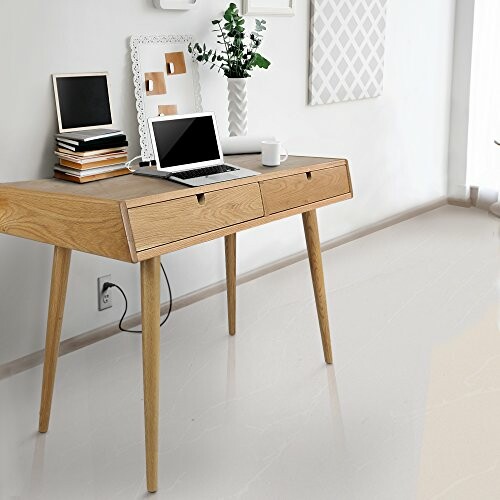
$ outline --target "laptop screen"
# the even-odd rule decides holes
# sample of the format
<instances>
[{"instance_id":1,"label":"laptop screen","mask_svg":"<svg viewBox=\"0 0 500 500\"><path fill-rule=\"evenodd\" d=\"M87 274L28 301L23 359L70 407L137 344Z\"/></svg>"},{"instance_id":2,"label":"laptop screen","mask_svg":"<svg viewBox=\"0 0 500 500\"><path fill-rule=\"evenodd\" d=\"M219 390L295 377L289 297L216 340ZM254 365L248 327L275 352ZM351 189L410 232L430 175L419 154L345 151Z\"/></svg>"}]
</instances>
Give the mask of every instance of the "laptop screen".
<instances>
[{"instance_id":1,"label":"laptop screen","mask_svg":"<svg viewBox=\"0 0 500 500\"><path fill-rule=\"evenodd\" d=\"M213 116L209 115L174 119L153 121L152 126L157 152L157 159L159 168L166 169L182 166L194 166L208 162L215 162L221 159Z\"/></svg>"}]
</instances>

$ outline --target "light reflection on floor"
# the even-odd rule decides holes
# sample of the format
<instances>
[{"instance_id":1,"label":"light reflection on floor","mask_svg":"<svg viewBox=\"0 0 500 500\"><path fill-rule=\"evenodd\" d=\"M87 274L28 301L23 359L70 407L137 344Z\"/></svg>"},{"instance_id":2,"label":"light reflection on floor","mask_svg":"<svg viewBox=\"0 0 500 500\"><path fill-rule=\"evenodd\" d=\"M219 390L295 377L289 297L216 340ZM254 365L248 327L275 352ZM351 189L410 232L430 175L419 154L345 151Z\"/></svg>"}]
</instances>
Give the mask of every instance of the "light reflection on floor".
<instances>
[{"instance_id":1,"label":"light reflection on floor","mask_svg":"<svg viewBox=\"0 0 500 500\"><path fill-rule=\"evenodd\" d=\"M160 489L155 498L178 499L276 499L375 500L500 498L500 344L498 324L498 221L477 210L445 207L325 253L324 258L335 362L334 367L324 365L307 261L238 287L238 333L234 339L226 335L225 298L222 294L176 312L162 333L161 362ZM41 372L40 366L0 382L0 499L126 499L145 498L140 336L124 334L60 358L50 430L44 437L36 433Z\"/></svg>"}]
</instances>

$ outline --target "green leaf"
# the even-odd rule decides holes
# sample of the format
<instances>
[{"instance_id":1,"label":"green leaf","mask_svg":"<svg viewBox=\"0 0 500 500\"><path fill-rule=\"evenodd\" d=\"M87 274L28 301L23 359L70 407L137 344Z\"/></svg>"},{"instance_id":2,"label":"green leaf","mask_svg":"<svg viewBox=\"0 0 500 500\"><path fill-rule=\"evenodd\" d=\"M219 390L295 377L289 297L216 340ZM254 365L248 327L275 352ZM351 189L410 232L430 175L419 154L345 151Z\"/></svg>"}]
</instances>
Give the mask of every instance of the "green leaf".
<instances>
[{"instance_id":1,"label":"green leaf","mask_svg":"<svg viewBox=\"0 0 500 500\"><path fill-rule=\"evenodd\" d=\"M210 69L217 67L218 72L223 71L227 77L250 77L251 70L257 67L266 69L272 64L257 51L262 42L262 32L266 30L266 20L255 19L255 29L246 37L245 25L246 19L240 15L236 2L229 2L222 19L211 20L211 24L215 27L212 31L216 33L216 44L222 47L216 50L208 49L204 42L202 47L198 42L189 45L188 50L198 62L210 65Z\"/></svg>"},{"instance_id":2,"label":"green leaf","mask_svg":"<svg viewBox=\"0 0 500 500\"><path fill-rule=\"evenodd\" d=\"M261 32L266 30L266 25L265 27L266 22L267 21L263 20L256 19L255 24L255 28L256 32Z\"/></svg>"},{"instance_id":3,"label":"green leaf","mask_svg":"<svg viewBox=\"0 0 500 500\"><path fill-rule=\"evenodd\" d=\"M252 67L258 67L264 69L265 69L269 68L270 64L271 64L269 60L268 60L260 54L259 53L255 53L250 63Z\"/></svg>"}]
</instances>

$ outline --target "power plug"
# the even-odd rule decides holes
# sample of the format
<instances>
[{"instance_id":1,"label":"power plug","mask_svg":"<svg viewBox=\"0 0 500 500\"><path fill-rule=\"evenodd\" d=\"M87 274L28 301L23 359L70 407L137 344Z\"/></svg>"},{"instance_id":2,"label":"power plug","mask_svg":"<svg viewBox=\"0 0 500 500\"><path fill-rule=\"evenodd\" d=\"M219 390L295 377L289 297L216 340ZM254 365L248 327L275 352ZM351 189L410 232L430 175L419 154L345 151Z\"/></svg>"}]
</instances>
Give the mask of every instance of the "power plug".
<instances>
[{"instance_id":1,"label":"power plug","mask_svg":"<svg viewBox=\"0 0 500 500\"><path fill-rule=\"evenodd\" d=\"M98 310L101 311L108 309L112 307L112 301L111 288L104 287L104 283L111 282L111 275L107 275L98 278Z\"/></svg>"}]
</instances>

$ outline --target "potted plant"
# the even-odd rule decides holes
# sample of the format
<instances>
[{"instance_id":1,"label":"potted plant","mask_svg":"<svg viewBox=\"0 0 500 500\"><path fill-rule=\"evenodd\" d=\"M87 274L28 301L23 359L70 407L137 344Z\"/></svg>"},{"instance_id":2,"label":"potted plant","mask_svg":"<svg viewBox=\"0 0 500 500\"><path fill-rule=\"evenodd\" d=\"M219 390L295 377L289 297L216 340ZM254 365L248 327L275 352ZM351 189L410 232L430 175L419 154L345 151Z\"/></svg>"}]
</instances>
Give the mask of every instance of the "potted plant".
<instances>
[{"instance_id":1,"label":"potted plant","mask_svg":"<svg viewBox=\"0 0 500 500\"><path fill-rule=\"evenodd\" d=\"M247 38L245 30L245 19L241 16L235 3L230 3L224 14L223 19L214 19L211 24L216 27L213 31L217 32L217 44L222 46L219 50L207 48L206 44L201 45L198 43L190 44L188 50L198 62L210 65L210 69L217 68L217 72L223 72L227 78L228 84L229 116L229 132L231 136L247 135L247 92L246 85L253 69L258 68L267 69L271 63L258 52L263 40L262 34L266 29L266 21L256 19L254 29Z\"/></svg>"}]
</instances>

